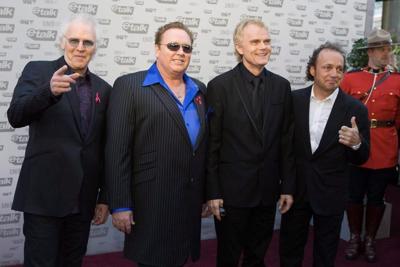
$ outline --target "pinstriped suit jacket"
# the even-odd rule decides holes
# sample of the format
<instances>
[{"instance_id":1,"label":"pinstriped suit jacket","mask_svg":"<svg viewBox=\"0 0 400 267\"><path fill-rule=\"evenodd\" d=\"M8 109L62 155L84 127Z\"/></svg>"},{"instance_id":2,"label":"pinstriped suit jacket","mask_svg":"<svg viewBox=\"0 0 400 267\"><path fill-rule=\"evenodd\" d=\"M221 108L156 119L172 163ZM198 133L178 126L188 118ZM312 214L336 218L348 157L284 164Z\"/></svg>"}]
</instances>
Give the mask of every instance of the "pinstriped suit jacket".
<instances>
[{"instance_id":1,"label":"pinstriped suit jacket","mask_svg":"<svg viewBox=\"0 0 400 267\"><path fill-rule=\"evenodd\" d=\"M109 198L110 209L125 207L132 207L136 223L131 234L126 235L124 252L126 257L144 264L160 266L181 266L189 256L195 261L199 256L200 232L205 170L205 155L207 130L204 99L205 85L195 80L200 90L196 103L201 123L201 127L195 148L192 146L181 114L172 96L161 85L142 86L147 71L143 71L119 77L115 82L110 98L109 108L107 114L106 173L106 182Z\"/></svg>"}]
</instances>

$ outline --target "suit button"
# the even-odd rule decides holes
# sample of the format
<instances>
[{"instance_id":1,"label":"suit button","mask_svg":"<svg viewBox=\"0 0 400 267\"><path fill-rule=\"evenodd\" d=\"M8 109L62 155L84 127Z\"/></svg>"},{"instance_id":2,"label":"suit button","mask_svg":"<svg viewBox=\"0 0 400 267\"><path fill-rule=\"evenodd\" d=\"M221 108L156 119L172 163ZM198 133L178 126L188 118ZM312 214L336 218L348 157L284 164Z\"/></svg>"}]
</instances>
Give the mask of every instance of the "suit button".
<instances>
[{"instance_id":1,"label":"suit button","mask_svg":"<svg viewBox=\"0 0 400 267\"><path fill-rule=\"evenodd\" d=\"M194 182L194 178L192 178L194 177L190 178L190 182L194 183L192 182Z\"/></svg>"},{"instance_id":2,"label":"suit button","mask_svg":"<svg viewBox=\"0 0 400 267\"><path fill-rule=\"evenodd\" d=\"M192 155L195 156L196 154L197 153L193 152Z\"/></svg>"}]
</instances>

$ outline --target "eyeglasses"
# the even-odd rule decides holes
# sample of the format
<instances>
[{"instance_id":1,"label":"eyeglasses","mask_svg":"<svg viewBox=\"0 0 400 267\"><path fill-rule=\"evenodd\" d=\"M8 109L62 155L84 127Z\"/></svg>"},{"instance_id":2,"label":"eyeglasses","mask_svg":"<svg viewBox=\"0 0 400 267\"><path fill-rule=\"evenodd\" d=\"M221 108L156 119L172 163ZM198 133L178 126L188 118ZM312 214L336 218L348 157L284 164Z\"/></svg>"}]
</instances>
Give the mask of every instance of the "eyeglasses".
<instances>
[{"instance_id":1,"label":"eyeglasses","mask_svg":"<svg viewBox=\"0 0 400 267\"><path fill-rule=\"evenodd\" d=\"M72 47L77 48L82 41L83 47L88 48L92 48L94 45L95 44L94 41L90 40L81 40L77 38L68 38L65 36L64 36L68 42Z\"/></svg>"},{"instance_id":2,"label":"eyeglasses","mask_svg":"<svg viewBox=\"0 0 400 267\"><path fill-rule=\"evenodd\" d=\"M166 45L169 50L172 51L176 52L177 51L182 47L183 52L189 54L192 52L193 48L191 45L185 44L181 44L174 42L170 42L172 43L164 44L159 44L162 45Z\"/></svg>"}]
</instances>

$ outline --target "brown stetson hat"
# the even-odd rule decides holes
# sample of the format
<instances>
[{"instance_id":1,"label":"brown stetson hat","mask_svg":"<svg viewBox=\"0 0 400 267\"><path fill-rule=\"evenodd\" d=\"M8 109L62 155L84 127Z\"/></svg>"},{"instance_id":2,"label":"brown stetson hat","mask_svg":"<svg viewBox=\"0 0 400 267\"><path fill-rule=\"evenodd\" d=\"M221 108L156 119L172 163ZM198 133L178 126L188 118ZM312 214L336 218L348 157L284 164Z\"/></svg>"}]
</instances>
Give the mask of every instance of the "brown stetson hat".
<instances>
[{"instance_id":1,"label":"brown stetson hat","mask_svg":"<svg viewBox=\"0 0 400 267\"><path fill-rule=\"evenodd\" d=\"M357 49L362 49L375 48L389 45L392 46L399 44L400 43L393 43L391 38L391 34L388 31L381 29L374 28L367 37L367 46L361 47Z\"/></svg>"}]
</instances>

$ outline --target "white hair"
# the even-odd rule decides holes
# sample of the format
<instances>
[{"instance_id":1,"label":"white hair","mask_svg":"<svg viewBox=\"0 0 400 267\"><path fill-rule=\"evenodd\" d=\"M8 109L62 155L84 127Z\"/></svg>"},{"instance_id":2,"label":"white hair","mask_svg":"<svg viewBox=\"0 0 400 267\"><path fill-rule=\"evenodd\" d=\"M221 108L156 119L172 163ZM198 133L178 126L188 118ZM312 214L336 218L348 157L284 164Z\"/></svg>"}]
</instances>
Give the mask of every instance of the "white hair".
<instances>
[{"instance_id":1,"label":"white hair","mask_svg":"<svg viewBox=\"0 0 400 267\"><path fill-rule=\"evenodd\" d=\"M83 23L88 25L92 28L95 35L95 42L99 36L98 32L95 19L91 16L84 14L78 14L76 15L71 17L67 20L62 23L60 27L59 34L58 39L59 37L59 43L60 45L62 41L64 36L68 30L71 24L76 23L76 22Z\"/></svg>"}]
</instances>

